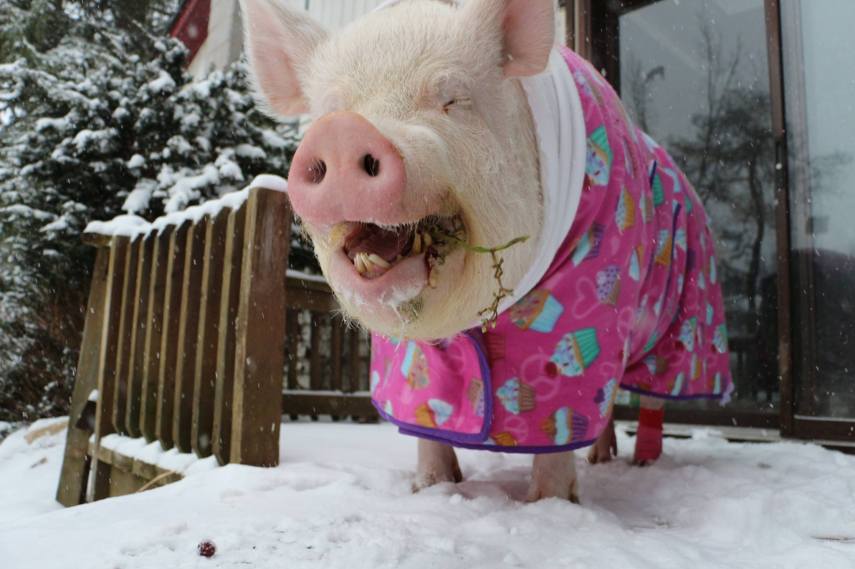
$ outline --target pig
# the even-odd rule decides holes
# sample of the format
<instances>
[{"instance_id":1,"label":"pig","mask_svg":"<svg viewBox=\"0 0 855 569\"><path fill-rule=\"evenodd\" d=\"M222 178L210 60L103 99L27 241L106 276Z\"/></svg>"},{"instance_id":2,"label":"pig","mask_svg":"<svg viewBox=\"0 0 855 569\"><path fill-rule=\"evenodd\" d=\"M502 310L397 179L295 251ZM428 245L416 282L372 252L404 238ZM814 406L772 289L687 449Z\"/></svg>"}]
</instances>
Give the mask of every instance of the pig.
<instances>
[{"instance_id":1,"label":"pig","mask_svg":"<svg viewBox=\"0 0 855 569\"><path fill-rule=\"evenodd\" d=\"M312 119L290 167L288 190L292 206L312 242L322 270L347 316L372 332L372 400L382 416L419 440L415 489L463 479L453 447L534 454L528 500L551 497L579 499L573 450L591 445L590 461L607 461L616 452L611 414L618 387L643 395L636 461L654 461L661 451L663 400L705 397L725 399L731 390L723 309L708 218L690 184L664 150L632 124L615 93L595 70L570 50L555 45L553 0L394 0L331 35L307 15L274 0L241 0L248 56L258 99L276 117L307 115Z\"/></svg>"}]
</instances>

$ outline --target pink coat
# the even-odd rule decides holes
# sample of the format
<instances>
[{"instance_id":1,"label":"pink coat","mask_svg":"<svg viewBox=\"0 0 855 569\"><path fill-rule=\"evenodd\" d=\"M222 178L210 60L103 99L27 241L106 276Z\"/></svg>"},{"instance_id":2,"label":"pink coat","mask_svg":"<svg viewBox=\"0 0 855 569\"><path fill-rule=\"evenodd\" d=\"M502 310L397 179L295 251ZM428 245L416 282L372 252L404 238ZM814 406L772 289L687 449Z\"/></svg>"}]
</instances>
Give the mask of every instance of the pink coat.
<instances>
[{"instance_id":1,"label":"pink coat","mask_svg":"<svg viewBox=\"0 0 855 569\"><path fill-rule=\"evenodd\" d=\"M371 384L373 402L383 417L399 426L401 432L462 446L509 452L551 452L592 445L608 421L618 388L669 399L724 398L732 389L724 312L709 220L696 193L666 151L633 125L614 91L590 65L569 50L562 51L577 87L584 111L588 145L585 186L570 232L544 277L534 289L498 318L496 327L484 334L474 329L435 344L373 336Z\"/></svg>"}]
</instances>

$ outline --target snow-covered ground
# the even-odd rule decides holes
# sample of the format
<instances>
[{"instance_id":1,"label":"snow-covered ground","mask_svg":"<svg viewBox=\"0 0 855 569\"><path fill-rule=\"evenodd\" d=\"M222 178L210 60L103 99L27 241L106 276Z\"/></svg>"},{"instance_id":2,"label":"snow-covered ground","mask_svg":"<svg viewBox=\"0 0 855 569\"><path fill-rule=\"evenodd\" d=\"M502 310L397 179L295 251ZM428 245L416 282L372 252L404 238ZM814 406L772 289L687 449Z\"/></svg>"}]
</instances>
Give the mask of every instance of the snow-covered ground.
<instances>
[{"instance_id":1,"label":"snow-covered ground","mask_svg":"<svg viewBox=\"0 0 855 569\"><path fill-rule=\"evenodd\" d=\"M751 568L848 569L855 567L855 458L807 444L732 444L700 429L691 440L665 440L665 457L650 468L631 467L624 457L608 465L580 466L582 505L555 500L524 504L528 457L461 451L461 464L468 481L458 485L441 485L414 495L409 491L415 453L413 440L396 434L392 426L319 423L288 423L282 426L282 465L272 470L234 466L199 472L178 483L156 490L69 509L52 502L62 458L63 433L27 443L21 430L0 443L0 565L1 569L260 568L320 567L333 569L521 567L591 569L674 569ZM198 556L196 546L203 538L215 541L217 554L209 559ZM631 450L632 438L618 432L623 456Z\"/></svg>"}]
</instances>

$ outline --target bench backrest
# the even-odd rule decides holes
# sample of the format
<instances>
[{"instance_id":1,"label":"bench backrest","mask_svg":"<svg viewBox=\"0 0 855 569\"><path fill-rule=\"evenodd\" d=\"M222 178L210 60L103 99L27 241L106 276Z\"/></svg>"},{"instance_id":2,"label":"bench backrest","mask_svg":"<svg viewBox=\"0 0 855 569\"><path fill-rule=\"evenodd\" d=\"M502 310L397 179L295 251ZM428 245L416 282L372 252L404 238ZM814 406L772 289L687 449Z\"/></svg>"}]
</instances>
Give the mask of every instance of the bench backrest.
<instances>
[{"instance_id":1,"label":"bench backrest","mask_svg":"<svg viewBox=\"0 0 855 569\"><path fill-rule=\"evenodd\" d=\"M177 216L166 217L134 231L109 230L89 232L84 237L97 248L97 252L71 409L66 450L57 499L66 506L84 502L90 466L95 469L94 498L106 495L98 474L97 444L111 432L158 442L165 449L175 448L204 457L214 454L220 464L235 463L265 466L277 465L285 350L287 277L291 214L286 193L255 187ZM89 438L93 433L96 452L89 456Z\"/></svg>"}]
</instances>

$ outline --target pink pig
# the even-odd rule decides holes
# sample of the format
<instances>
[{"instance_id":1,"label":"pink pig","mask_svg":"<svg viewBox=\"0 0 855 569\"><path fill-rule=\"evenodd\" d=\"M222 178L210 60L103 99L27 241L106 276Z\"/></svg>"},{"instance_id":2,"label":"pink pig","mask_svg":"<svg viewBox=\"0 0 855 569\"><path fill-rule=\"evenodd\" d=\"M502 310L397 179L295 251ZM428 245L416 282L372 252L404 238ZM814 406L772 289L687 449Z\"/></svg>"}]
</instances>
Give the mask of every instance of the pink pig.
<instances>
[{"instance_id":1,"label":"pink pig","mask_svg":"<svg viewBox=\"0 0 855 569\"><path fill-rule=\"evenodd\" d=\"M664 150L633 126L614 92L595 71L569 50L555 46L553 0L393 0L331 37L304 13L288 9L275 0L242 0L247 46L257 91L272 115L287 116L308 113L314 120L293 160L289 182L290 199L313 243L322 269L346 314L373 332L372 395L379 412L406 433L419 436L417 487L462 479L453 446L535 453L529 499L578 496L572 449L591 446L589 461L609 460L615 448L611 412L618 386L641 393L643 406L635 461L655 460L661 451L663 399L726 398L731 388L720 286L716 280L713 242L700 200ZM474 246L497 248L521 237L528 238L491 255ZM485 334L479 328L485 315L494 319Z\"/></svg>"}]
</instances>

